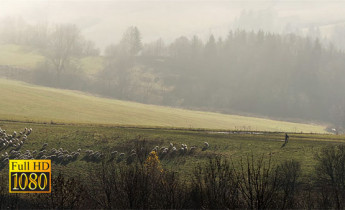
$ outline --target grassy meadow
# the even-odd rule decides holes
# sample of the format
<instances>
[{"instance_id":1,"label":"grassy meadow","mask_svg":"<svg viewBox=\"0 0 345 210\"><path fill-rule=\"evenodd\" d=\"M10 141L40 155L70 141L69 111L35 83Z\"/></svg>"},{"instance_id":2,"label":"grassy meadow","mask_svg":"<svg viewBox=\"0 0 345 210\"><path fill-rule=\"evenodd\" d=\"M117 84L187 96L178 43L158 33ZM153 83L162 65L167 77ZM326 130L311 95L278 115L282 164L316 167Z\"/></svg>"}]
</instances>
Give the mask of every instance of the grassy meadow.
<instances>
[{"instance_id":1,"label":"grassy meadow","mask_svg":"<svg viewBox=\"0 0 345 210\"><path fill-rule=\"evenodd\" d=\"M188 202L193 198L193 202L202 202L192 196L198 167L202 168L210 163L210 158L221 156L232 162L237 172L241 172L241 166L252 157L256 161L263 157L265 165L269 159L273 162L272 166L277 167L289 160L296 160L300 166L301 175L298 179L302 186L314 186L309 184L315 180L316 174L315 167L318 163L315 157L325 146L345 144L345 136L328 134L325 130L325 126L301 123L286 122L267 119L181 109L103 98L76 91L48 88L10 80L0 79L0 128L10 135L17 130L17 134L25 128L32 128L32 134L19 146L1 144L0 179L2 176L2 195L5 195L10 207L15 201L25 208L37 205L42 199L47 206L62 208L59 203L46 203L56 197L63 199L74 198L81 201L94 193L98 196L85 205L90 208L110 208L105 204L95 202L95 199L103 198L103 191L107 189L98 183L95 188L101 191L94 191L90 179L102 180L102 169L109 170L106 177L115 180L110 176L119 172L123 179L117 180L121 186L132 181L125 182L128 172L135 181L140 171L132 172L133 161L140 162L140 150L147 154L154 148L158 146L158 155L161 165L158 169L162 172L159 181L147 174L152 183L164 183L168 186L174 185L181 187L175 189L180 195L181 189L189 189L182 194L187 202L186 209L198 204ZM16 197L7 193L8 159L18 158L17 154L22 155L30 154L32 159L52 159L53 193L46 197L32 196L24 194ZM289 142L283 147L285 132L289 132ZM167 182L168 178L161 177L175 177L180 177L173 182ZM304 192L295 196L302 200L306 200ZM182 144L189 146L187 151L180 150ZM76 177L80 186L71 184ZM65 186L69 190L60 192L61 186ZM204 142L208 142L209 147L204 150ZM177 148L176 152L171 148L170 142ZM164 153L162 149L169 147L168 153ZM20 204L22 201L30 201L30 204ZM58 181L60 177L64 177L66 181ZM21 140L12 140L18 145ZM61 205L70 208L68 203ZM113 151L118 152L114 158ZM135 208L124 205L124 208ZM124 185L124 189L132 190ZM73 196L81 194L81 198ZM119 196L115 190L115 197ZM312 203L319 198L315 197ZM118 208L118 203L113 204ZM140 181L135 183L141 185Z\"/></svg>"},{"instance_id":2,"label":"grassy meadow","mask_svg":"<svg viewBox=\"0 0 345 210\"><path fill-rule=\"evenodd\" d=\"M0 45L0 65L6 65L15 67L23 69L31 70L35 68L37 64L44 61L44 57L38 52L30 47L26 46L17 45L11 44L7 44L3 45Z\"/></svg>"},{"instance_id":3,"label":"grassy meadow","mask_svg":"<svg viewBox=\"0 0 345 210\"><path fill-rule=\"evenodd\" d=\"M1 100L0 103L0 119L4 120L57 123L66 123L116 125L153 127L187 128L188 129L212 129L235 130L243 130L299 132L308 133L325 133L325 126L272 120L269 119L231 115L209 112L196 111L159 106L142 104L133 102L103 98L85 94L81 92L43 87L10 80L0 79Z\"/></svg>"},{"instance_id":4,"label":"grassy meadow","mask_svg":"<svg viewBox=\"0 0 345 210\"><path fill-rule=\"evenodd\" d=\"M327 134L324 126L271 120L267 119L188 110L123 101L98 97L75 91L57 89L38 86L16 81L0 79L1 100L0 105L0 127L10 134L14 131L20 132L24 127L33 128L33 132L21 149L23 152L27 150L39 150L44 143L48 143L47 151L62 148L70 152L82 149L81 153L77 160L70 162L66 165L57 164L53 166L55 170L74 175L85 172L96 163L83 160L86 150L99 151L106 155L115 150L128 156L138 141L145 141L149 148L160 147L168 147L171 142L179 149L182 144L187 144L189 148L194 145L197 149L193 152L160 157L164 168L179 172L184 176L190 176L197 165L205 163L209 157L220 155L238 161L249 155L271 157L274 162L292 159L300 161L304 172L311 173L315 164L314 156L323 147L330 144L337 144L345 142L345 137ZM284 141L284 132L289 132L290 140L288 144L282 148ZM202 150L205 141L211 145L206 151ZM245 132L251 130L257 132Z\"/></svg>"},{"instance_id":5,"label":"grassy meadow","mask_svg":"<svg viewBox=\"0 0 345 210\"><path fill-rule=\"evenodd\" d=\"M40 51L29 46L18 45L12 44L2 44L0 47L0 65L6 65L23 69L30 71L34 70L40 63L44 62L45 58ZM72 58L73 62L77 63L85 72L87 74L91 75L96 73L100 71L103 67L103 58L100 56L88 56L90 57L76 58Z\"/></svg>"},{"instance_id":6,"label":"grassy meadow","mask_svg":"<svg viewBox=\"0 0 345 210\"><path fill-rule=\"evenodd\" d=\"M207 161L208 157L212 157L218 155L233 159L235 162L252 154L257 157L262 155L266 158L271 157L275 163L285 160L295 159L301 162L302 171L307 174L312 173L315 162L314 155L323 147L327 145L345 143L345 137L325 134L289 134L290 138L289 142L285 147L281 148L284 142L284 133L222 133L207 131L199 131L156 128L136 128L92 125L57 125L45 124L12 122L0 121L0 127L6 130L10 135L15 129L18 133L25 127L31 127L33 131L28 140L21 149L21 151L31 150L39 150L44 143L48 143L47 152L54 148L58 149L61 148L66 149L71 152L81 148L81 154L77 161L69 163L65 166L59 165L54 165L53 168L57 171L61 170L65 172L63 173L76 175L80 173L84 173L96 163L88 163L82 159L86 150L100 151L105 154L109 154L113 151L123 152L127 156L135 146L137 141L145 141L150 148L168 146L172 142L178 149L182 143L187 144L189 148L193 145L197 147L196 151L192 153L174 155L161 158L161 161L164 168L178 171L183 175L190 175L193 171L194 167ZM202 148L205 141L209 143L210 147L206 150L202 152Z\"/></svg>"}]
</instances>

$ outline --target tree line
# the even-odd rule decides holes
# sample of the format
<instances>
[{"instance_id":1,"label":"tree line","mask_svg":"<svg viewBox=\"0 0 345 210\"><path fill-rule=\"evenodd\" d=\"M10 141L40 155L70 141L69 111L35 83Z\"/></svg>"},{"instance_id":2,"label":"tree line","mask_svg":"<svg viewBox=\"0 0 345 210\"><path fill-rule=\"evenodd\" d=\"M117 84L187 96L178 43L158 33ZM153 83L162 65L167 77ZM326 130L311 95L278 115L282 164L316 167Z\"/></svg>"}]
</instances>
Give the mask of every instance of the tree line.
<instances>
[{"instance_id":1,"label":"tree line","mask_svg":"<svg viewBox=\"0 0 345 210\"><path fill-rule=\"evenodd\" d=\"M204 43L196 36L190 39L183 37L176 39L168 48L169 54L159 70L164 72L168 84L174 87L169 96L168 104L176 102L185 107L203 108L231 113L241 112L258 114L263 116L332 122L340 127L344 127L344 96L343 92L344 86L344 53L331 46L325 47L317 40L297 36L293 34L285 35L266 33L262 31L256 32L238 31L229 31L228 37L217 39L211 35L209 39Z\"/></svg>"}]
</instances>

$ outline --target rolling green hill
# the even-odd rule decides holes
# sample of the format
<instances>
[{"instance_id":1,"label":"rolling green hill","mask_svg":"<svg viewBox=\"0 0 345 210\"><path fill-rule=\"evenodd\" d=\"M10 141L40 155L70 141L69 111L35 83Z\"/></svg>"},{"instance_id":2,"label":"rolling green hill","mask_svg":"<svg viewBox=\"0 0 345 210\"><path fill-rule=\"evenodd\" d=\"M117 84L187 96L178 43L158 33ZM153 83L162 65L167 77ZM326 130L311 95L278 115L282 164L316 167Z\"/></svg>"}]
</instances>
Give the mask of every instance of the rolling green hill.
<instances>
[{"instance_id":1,"label":"rolling green hill","mask_svg":"<svg viewBox=\"0 0 345 210\"><path fill-rule=\"evenodd\" d=\"M15 81L0 79L0 119L5 120L35 121L40 122L85 123L96 124L119 125L142 126L151 126L195 128L218 129L228 129L272 131L301 132L308 132L323 133L325 128L324 126L270 120L268 119L230 115L208 112L195 111L152 105L148 105L137 103L97 97L80 92L67 90L63 90L37 86Z\"/></svg>"}]
</instances>

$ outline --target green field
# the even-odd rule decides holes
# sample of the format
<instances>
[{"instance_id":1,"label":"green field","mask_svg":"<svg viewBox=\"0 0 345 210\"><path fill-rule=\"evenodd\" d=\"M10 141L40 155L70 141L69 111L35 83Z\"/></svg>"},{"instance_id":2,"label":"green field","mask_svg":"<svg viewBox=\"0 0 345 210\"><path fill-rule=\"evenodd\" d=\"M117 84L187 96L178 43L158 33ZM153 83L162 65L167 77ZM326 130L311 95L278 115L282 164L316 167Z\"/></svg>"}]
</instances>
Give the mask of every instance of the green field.
<instances>
[{"instance_id":1,"label":"green field","mask_svg":"<svg viewBox=\"0 0 345 210\"><path fill-rule=\"evenodd\" d=\"M16 45L12 44L4 44L0 46L0 65L5 65L18 68L29 70L34 70L40 63L44 62L45 58L40 51L29 46ZM79 65L80 65L86 74L94 74L103 69L103 58L99 56L97 57L93 57L73 58L73 61Z\"/></svg>"},{"instance_id":2,"label":"green field","mask_svg":"<svg viewBox=\"0 0 345 210\"><path fill-rule=\"evenodd\" d=\"M6 65L23 69L31 70L35 68L39 63L44 61L44 57L36 50L35 50L30 47L10 44L5 44L7 45L0 45L0 65Z\"/></svg>"},{"instance_id":3,"label":"green field","mask_svg":"<svg viewBox=\"0 0 345 210\"><path fill-rule=\"evenodd\" d=\"M189 175L193 172L194 167L207 161L208 157L213 157L216 155L220 155L230 158L236 162L248 155L254 155L256 158L262 155L266 158L271 157L275 164L281 161L294 159L301 162L302 169L303 173L308 174L313 173L315 162L314 156L323 146L334 144L340 144L345 142L344 136L322 134L290 134L290 139L288 144L282 148L284 133L271 133L249 134L242 133L234 134L225 134L206 131L198 131L157 128L126 128L105 126L77 125L59 125L28 123L17 123L0 121L0 127L6 130L10 135L14 130L21 131L25 127L32 127L33 131L28 140L21 149L22 152L29 150L39 150L44 143L48 143L47 151L49 152L52 148L61 148L66 149L70 152L82 148L81 154L77 161L71 162L65 166L59 165L53 165L55 171L61 170L76 177L80 173L84 173L95 163L89 163L81 159L85 156L85 150L101 151L104 154L108 154L113 151L123 152L127 156L134 147L138 138L141 141L145 140L149 148L168 146L172 142L178 149L182 143L187 144L189 148L192 146L197 146L195 153L179 154L162 159L163 168L179 171L185 175ZM205 151L201 151L205 140L211 146Z\"/></svg>"},{"instance_id":4,"label":"green field","mask_svg":"<svg viewBox=\"0 0 345 210\"><path fill-rule=\"evenodd\" d=\"M241 116L235 115L228 115L217 113L196 111L144 104L97 97L80 92L42 87L15 81L0 79L0 90L1 94L0 107L0 119L4 120L41 122L99 124L108 125L142 126L149 127L166 127L196 129L214 129L237 130L276 131L292 132L315 133L325 133L325 126L271 120L267 119Z\"/></svg>"},{"instance_id":5,"label":"green field","mask_svg":"<svg viewBox=\"0 0 345 210\"><path fill-rule=\"evenodd\" d=\"M138 151L143 151L147 155L153 148L158 147L158 155L163 171L172 171L180 176L184 184L190 184L197 167L204 165L213 157L222 156L232 161L236 168L244 161L252 156L256 159L263 157L265 161L270 159L273 165L278 165L286 160L297 160L301 166L301 179L305 184L314 177L317 161L315 157L325 146L345 144L345 136L326 134L324 126L287 122L258 118L188 110L157 106L97 97L80 92L43 87L16 81L0 79L0 127L9 135L17 130L17 134L25 128L32 128L33 132L29 135L27 140L19 144L20 140L12 140L18 145L0 145L0 176L8 178L8 159L19 158L28 159L24 157L15 155L32 154L29 158L40 159L51 159L53 178L61 173L68 177L78 177L82 184L89 182L90 175L102 165L112 163L119 168L128 164L139 159ZM96 160L88 157L89 153L96 154L102 154L102 158ZM290 138L289 142L283 147L285 132L289 132ZM181 151L181 144L188 144L188 150ZM161 150L165 147L169 147L169 151L165 155ZM112 151L118 151L117 156L111 160ZM171 142L177 148L176 153L169 146ZM203 150L204 142L208 142L209 147ZM77 151L79 155L70 159ZM191 147L196 147L192 152ZM118 155L123 152L123 156ZM251 132L247 130L256 130Z\"/></svg>"}]
</instances>

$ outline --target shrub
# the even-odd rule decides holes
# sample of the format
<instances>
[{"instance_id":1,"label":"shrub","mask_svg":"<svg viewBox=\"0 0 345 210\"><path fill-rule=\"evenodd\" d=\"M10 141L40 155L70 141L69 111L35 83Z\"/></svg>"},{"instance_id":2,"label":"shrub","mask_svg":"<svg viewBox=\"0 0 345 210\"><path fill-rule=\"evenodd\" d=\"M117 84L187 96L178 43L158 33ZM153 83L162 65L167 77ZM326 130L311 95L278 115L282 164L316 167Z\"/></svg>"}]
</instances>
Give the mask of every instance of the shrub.
<instances>
[{"instance_id":1,"label":"shrub","mask_svg":"<svg viewBox=\"0 0 345 210\"><path fill-rule=\"evenodd\" d=\"M326 208L335 208L339 209L341 208L345 208L345 145L339 145L337 146L329 146L322 149L320 153L316 155L316 159L318 162L315 169L317 177L317 186L319 190L322 200L322 206Z\"/></svg>"}]
</instances>

